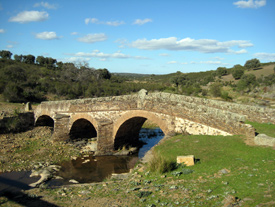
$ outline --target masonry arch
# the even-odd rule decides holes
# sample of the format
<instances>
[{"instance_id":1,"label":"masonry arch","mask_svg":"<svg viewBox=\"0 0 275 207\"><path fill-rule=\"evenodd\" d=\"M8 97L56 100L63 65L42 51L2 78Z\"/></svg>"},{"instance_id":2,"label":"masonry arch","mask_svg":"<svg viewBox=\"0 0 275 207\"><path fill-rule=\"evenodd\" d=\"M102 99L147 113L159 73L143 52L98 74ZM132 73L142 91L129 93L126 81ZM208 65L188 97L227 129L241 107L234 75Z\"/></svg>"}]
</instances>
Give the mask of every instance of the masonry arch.
<instances>
[{"instance_id":1,"label":"masonry arch","mask_svg":"<svg viewBox=\"0 0 275 207\"><path fill-rule=\"evenodd\" d=\"M52 118L48 115L42 115L38 117L35 123L35 126L45 126L54 127L54 119Z\"/></svg>"},{"instance_id":2,"label":"masonry arch","mask_svg":"<svg viewBox=\"0 0 275 207\"><path fill-rule=\"evenodd\" d=\"M115 123L113 131L114 139L114 149L116 150L123 146L138 146L139 142L139 133L142 126L147 119L153 122L158 125L166 136L169 132L166 121L156 115L152 112L145 111L139 110L134 110L136 111L132 111L128 112L119 118Z\"/></svg>"},{"instance_id":3,"label":"masonry arch","mask_svg":"<svg viewBox=\"0 0 275 207\"><path fill-rule=\"evenodd\" d=\"M71 117L70 125L69 129L70 131L69 133L70 139L78 139L76 138L85 139L93 138L97 137L97 127L96 122L93 118L86 114L78 114L76 115Z\"/></svg>"}]
</instances>

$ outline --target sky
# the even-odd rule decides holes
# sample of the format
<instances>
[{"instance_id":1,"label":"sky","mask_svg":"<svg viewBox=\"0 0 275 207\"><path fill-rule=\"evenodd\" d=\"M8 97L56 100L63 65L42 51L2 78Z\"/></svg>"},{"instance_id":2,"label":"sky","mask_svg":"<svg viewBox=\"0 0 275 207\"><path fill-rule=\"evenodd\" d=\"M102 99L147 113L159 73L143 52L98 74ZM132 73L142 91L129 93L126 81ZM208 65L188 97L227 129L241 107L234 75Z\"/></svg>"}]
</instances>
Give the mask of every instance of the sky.
<instances>
[{"instance_id":1,"label":"sky","mask_svg":"<svg viewBox=\"0 0 275 207\"><path fill-rule=\"evenodd\" d=\"M63 62L88 63L91 68L106 68L111 72L151 74L167 74L179 71L185 73L215 70L219 67L232 67L237 64L244 65L247 60L257 58L262 62L275 61L275 0L269 0L50 0L46 1L34 0L0 0L0 50L8 50L15 55L29 55L51 57Z\"/></svg>"}]
</instances>

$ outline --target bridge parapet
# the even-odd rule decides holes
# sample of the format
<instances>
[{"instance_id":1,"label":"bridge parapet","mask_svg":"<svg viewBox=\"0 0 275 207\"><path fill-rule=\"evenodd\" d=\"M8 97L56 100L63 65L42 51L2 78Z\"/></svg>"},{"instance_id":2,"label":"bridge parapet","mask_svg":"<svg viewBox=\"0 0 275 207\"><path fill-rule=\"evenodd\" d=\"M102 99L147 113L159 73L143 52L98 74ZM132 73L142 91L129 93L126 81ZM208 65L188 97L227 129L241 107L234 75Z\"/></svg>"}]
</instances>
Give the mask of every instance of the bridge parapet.
<instances>
[{"instance_id":1,"label":"bridge parapet","mask_svg":"<svg viewBox=\"0 0 275 207\"><path fill-rule=\"evenodd\" d=\"M141 90L139 93L131 95L106 97L72 100L43 102L35 109L35 121L39 117L45 115L49 116L54 120L55 134L65 139L68 138L70 129L75 121L79 119L84 119L90 122L94 127L97 132L98 140L98 149L105 152L110 150L114 145L114 141L118 132L120 137L126 136L128 132L127 125L136 128L141 127L144 120L151 119L160 125L165 133L179 132L183 132L205 134L244 134L248 137L254 137L254 129L244 123L245 119L253 120L252 117L274 123L275 115L275 110L220 101L211 100L181 95L158 92L148 94L146 90ZM126 131L121 130L123 124Z\"/></svg>"}]
</instances>

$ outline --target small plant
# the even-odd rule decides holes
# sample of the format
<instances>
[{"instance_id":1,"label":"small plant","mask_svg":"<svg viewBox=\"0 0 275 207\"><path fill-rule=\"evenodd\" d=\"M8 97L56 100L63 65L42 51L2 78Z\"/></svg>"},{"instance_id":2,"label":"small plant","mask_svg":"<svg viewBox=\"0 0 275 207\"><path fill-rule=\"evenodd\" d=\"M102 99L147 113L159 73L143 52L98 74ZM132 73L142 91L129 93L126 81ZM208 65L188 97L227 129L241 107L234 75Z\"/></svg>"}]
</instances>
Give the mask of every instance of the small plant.
<instances>
[{"instance_id":1,"label":"small plant","mask_svg":"<svg viewBox=\"0 0 275 207\"><path fill-rule=\"evenodd\" d=\"M153 158L151 160L148 164L148 167L150 171L159 173L161 174L172 171L172 170L176 169L176 163L163 158L159 155L157 153L153 152L154 154Z\"/></svg>"}]
</instances>

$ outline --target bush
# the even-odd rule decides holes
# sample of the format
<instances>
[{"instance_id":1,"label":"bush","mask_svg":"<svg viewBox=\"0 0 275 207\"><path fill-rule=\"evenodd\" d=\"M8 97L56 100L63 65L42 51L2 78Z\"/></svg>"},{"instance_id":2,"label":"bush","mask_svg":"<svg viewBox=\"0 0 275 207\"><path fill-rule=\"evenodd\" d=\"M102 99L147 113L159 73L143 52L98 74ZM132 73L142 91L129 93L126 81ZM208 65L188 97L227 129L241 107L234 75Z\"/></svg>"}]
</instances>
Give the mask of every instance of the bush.
<instances>
[{"instance_id":1,"label":"bush","mask_svg":"<svg viewBox=\"0 0 275 207\"><path fill-rule=\"evenodd\" d=\"M218 68L217 69L217 75L219 76L223 76L228 74L228 72L226 68L224 67L220 67Z\"/></svg>"},{"instance_id":2,"label":"bush","mask_svg":"<svg viewBox=\"0 0 275 207\"><path fill-rule=\"evenodd\" d=\"M235 65L232 71L232 75L234 78L235 79L240 79L244 73L244 67L240 65Z\"/></svg>"},{"instance_id":3,"label":"bush","mask_svg":"<svg viewBox=\"0 0 275 207\"><path fill-rule=\"evenodd\" d=\"M172 162L165 159L159 155L155 152L153 152L153 158L149 161L148 165L148 169L153 172L160 173L160 174L172 171L172 170L176 169L176 162Z\"/></svg>"},{"instance_id":4,"label":"bush","mask_svg":"<svg viewBox=\"0 0 275 207\"><path fill-rule=\"evenodd\" d=\"M214 83L210 86L210 93L215 97L220 97L221 95L221 84L216 82Z\"/></svg>"}]
</instances>

